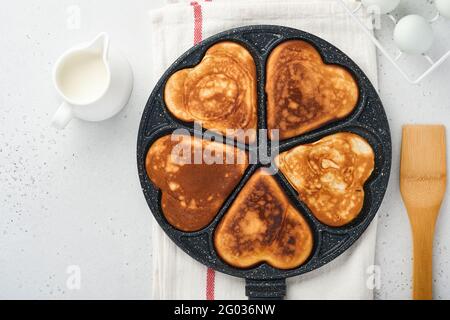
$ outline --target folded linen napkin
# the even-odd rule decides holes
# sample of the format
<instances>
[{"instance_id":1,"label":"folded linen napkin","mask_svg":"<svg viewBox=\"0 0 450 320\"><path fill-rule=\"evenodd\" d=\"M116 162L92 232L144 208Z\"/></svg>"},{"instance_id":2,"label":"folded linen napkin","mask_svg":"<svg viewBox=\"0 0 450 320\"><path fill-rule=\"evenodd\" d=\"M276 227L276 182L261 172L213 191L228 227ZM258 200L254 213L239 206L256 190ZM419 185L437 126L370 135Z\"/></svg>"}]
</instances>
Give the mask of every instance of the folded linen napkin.
<instances>
[{"instance_id":1,"label":"folded linen napkin","mask_svg":"<svg viewBox=\"0 0 450 320\"><path fill-rule=\"evenodd\" d=\"M155 83L178 56L203 39L222 31L239 26L262 24L281 25L301 29L321 37L337 46L351 57L366 73L375 86L377 81L376 50L371 42L346 14L337 1L315 0L244 1L240 0L199 0L195 1L169 0L164 7L150 12L152 30L153 79ZM153 261L152 294L154 299L245 299L245 284L244 280L209 270L186 254L171 241L154 220L152 232L152 253ZM304 275L287 280L287 299L373 299L373 290L367 285L375 254L377 220L376 218L361 238L344 254L324 267Z\"/></svg>"}]
</instances>

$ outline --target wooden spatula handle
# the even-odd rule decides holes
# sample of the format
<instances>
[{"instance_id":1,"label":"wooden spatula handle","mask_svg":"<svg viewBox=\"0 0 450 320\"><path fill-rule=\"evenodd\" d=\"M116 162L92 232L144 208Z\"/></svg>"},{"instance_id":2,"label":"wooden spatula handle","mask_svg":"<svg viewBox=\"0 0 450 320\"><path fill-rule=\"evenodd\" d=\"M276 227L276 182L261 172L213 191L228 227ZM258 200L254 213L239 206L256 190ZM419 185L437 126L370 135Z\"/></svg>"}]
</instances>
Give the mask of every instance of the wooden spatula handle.
<instances>
[{"instance_id":1,"label":"wooden spatula handle","mask_svg":"<svg viewBox=\"0 0 450 320\"><path fill-rule=\"evenodd\" d=\"M421 209L415 208L410 210L414 210L411 220L413 235L413 299L418 300L432 300L433 275L432 268L433 244L435 225L435 219L431 218L436 214L432 211L439 210L434 208L427 208ZM425 217L429 217L426 220Z\"/></svg>"},{"instance_id":2,"label":"wooden spatula handle","mask_svg":"<svg viewBox=\"0 0 450 320\"><path fill-rule=\"evenodd\" d=\"M414 242L413 299L432 299L432 263L434 230L440 207L444 197L446 188L446 144L445 127L441 125L405 125L403 129L400 175L400 190L410 218Z\"/></svg>"}]
</instances>

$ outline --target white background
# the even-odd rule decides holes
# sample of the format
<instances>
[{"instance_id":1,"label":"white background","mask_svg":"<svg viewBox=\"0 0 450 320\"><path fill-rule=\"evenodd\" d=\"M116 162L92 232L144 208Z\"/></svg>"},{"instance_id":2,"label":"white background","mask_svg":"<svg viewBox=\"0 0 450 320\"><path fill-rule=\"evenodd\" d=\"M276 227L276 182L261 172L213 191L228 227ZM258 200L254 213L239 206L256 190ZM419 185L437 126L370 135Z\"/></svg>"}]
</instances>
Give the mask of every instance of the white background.
<instances>
[{"instance_id":1,"label":"white background","mask_svg":"<svg viewBox=\"0 0 450 320\"><path fill-rule=\"evenodd\" d=\"M151 295L150 223L152 218L141 192L136 169L135 151L137 132L141 114L152 88L148 10L162 5L164 1L124 0L17 0L3 3L0 14L0 298L76 299L93 298L148 299ZM377 299L409 299L411 283L411 239L408 221L398 189L398 174L401 125L405 123L445 123L450 129L450 61L419 85L408 85L384 58L379 57L380 94L390 121L394 148L393 168L389 190L380 212L376 262L381 266L381 287L376 293ZM114 119L98 124L75 121L64 131L59 132L48 125L60 101L52 86L51 73L53 63L64 50L75 44L93 39L99 31L107 31L112 36L112 45L121 49L129 59L135 73L135 87L128 107ZM445 201L437 227L434 256L435 298L450 298L450 232L450 209ZM66 286L67 268L72 265L80 266L82 278L81 290L71 290ZM78 5L81 9L81 29L68 29L68 7Z\"/></svg>"}]
</instances>

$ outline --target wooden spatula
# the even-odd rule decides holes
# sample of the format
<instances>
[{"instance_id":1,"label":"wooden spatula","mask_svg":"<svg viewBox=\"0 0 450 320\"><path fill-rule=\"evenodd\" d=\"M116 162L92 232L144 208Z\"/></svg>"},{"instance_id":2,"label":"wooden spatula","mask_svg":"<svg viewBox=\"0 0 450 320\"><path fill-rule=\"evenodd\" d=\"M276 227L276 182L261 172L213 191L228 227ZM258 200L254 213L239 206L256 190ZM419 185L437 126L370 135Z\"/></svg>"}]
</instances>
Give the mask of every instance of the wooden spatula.
<instances>
[{"instance_id":1,"label":"wooden spatula","mask_svg":"<svg viewBox=\"0 0 450 320\"><path fill-rule=\"evenodd\" d=\"M407 209L412 229L414 250L413 257L414 261L413 276L413 299L432 299L432 256L435 225L446 188L446 150L445 127L440 125L408 125L403 127L403 134L400 176L400 190Z\"/></svg>"}]
</instances>

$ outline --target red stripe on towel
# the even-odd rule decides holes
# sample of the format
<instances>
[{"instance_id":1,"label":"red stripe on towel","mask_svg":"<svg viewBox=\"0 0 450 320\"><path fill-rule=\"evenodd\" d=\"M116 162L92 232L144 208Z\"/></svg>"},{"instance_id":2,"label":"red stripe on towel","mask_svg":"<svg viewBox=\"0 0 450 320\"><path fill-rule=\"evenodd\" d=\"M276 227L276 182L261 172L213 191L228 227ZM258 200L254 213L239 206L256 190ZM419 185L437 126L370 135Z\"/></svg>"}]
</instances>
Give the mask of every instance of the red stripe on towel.
<instances>
[{"instance_id":1,"label":"red stripe on towel","mask_svg":"<svg viewBox=\"0 0 450 320\"><path fill-rule=\"evenodd\" d=\"M202 6L198 2L194 1L190 3L194 11L194 45L200 43L203 39L203 17ZM207 271L206 284L206 300L215 300L215 271L209 267ZM204 0L207 2L211 2L213 0Z\"/></svg>"},{"instance_id":2,"label":"red stripe on towel","mask_svg":"<svg viewBox=\"0 0 450 320\"><path fill-rule=\"evenodd\" d=\"M206 299L209 300L215 300L215 272L213 269L209 268L208 268L207 272L206 291Z\"/></svg>"},{"instance_id":3,"label":"red stripe on towel","mask_svg":"<svg viewBox=\"0 0 450 320\"><path fill-rule=\"evenodd\" d=\"M195 45L199 43L203 40L203 21L202 6L197 2L191 2L191 6L193 7L194 11L194 45Z\"/></svg>"}]
</instances>

